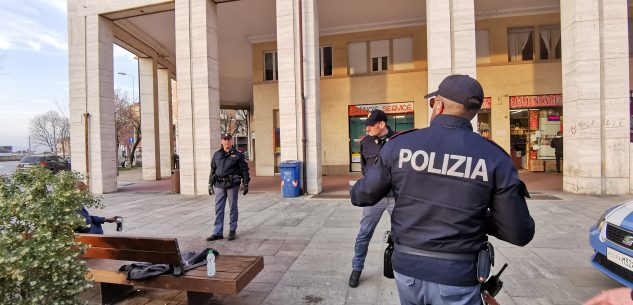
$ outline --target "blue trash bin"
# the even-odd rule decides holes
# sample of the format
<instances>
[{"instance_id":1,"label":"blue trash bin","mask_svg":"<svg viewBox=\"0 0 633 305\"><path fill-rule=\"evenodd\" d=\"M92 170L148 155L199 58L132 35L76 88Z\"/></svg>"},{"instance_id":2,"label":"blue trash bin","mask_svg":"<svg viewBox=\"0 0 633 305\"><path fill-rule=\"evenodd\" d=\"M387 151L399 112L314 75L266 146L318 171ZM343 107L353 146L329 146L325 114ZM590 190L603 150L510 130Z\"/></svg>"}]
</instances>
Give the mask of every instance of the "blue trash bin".
<instances>
[{"instance_id":1,"label":"blue trash bin","mask_svg":"<svg viewBox=\"0 0 633 305\"><path fill-rule=\"evenodd\" d=\"M301 161L282 161L279 166L282 181L281 182L282 187L281 188L282 194L284 198L288 198L297 197L301 195L301 183L300 179L301 175Z\"/></svg>"}]
</instances>

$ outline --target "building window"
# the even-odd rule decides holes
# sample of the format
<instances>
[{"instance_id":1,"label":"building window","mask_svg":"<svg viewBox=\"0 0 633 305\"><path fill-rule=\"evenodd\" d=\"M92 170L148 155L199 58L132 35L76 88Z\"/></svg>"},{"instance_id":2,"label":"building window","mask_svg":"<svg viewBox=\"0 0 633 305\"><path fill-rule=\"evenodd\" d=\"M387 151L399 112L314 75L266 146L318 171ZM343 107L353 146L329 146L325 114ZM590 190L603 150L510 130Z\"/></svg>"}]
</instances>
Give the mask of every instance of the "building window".
<instances>
[{"instance_id":1,"label":"building window","mask_svg":"<svg viewBox=\"0 0 633 305\"><path fill-rule=\"evenodd\" d=\"M389 51L390 40L380 40L378 41L370 41L371 70L373 72L379 72L388 70L389 61L389 57L390 49Z\"/></svg>"},{"instance_id":2,"label":"building window","mask_svg":"<svg viewBox=\"0 0 633 305\"><path fill-rule=\"evenodd\" d=\"M277 57L277 53L276 51L272 51L270 52L264 52L264 81L267 81L278 80L278 72Z\"/></svg>"},{"instance_id":3,"label":"building window","mask_svg":"<svg viewBox=\"0 0 633 305\"><path fill-rule=\"evenodd\" d=\"M542 60L561 59L561 42L560 44L561 35L560 26L557 25L553 26L544 26L539 28L540 44L540 59Z\"/></svg>"},{"instance_id":4,"label":"building window","mask_svg":"<svg viewBox=\"0 0 633 305\"><path fill-rule=\"evenodd\" d=\"M486 28L486 30L476 30L476 48L477 64L486 63L490 63L490 47L489 36L489 32Z\"/></svg>"},{"instance_id":5,"label":"building window","mask_svg":"<svg viewBox=\"0 0 633 305\"><path fill-rule=\"evenodd\" d=\"M393 50L393 71L404 70L409 70L414 68L413 57L413 37L406 37L404 38L397 38L392 40Z\"/></svg>"},{"instance_id":6,"label":"building window","mask_svg":"<svg viewBox=\"0 0 633 305\"><path fill-rule=\"evenodd\" d=\"M533 37L534 27L526 27L524 28L512 28L508 29L508 59L510 62L532 60L534 59L534 54Z\"/></svg>"},{"instance_id":7,"label":"building window","mask_svg":"<svg viewBox=\"0 0 633 305\"><path fill-rule=\"evenodd\" d=\"M388 57L384 56L382 57L373 57L372 60L372 72L388 71Z\"/></svg>"},{"instance_id":8,"label":"building window","mask_svg":"<svg viewBox=\"0 0 633 305\"><path fill-rule=\"evenodd\" d=\"M324 47L320 47L320 51L319 55L320 61L320 76L331 76L332 74L332 47L330 46L322 46Z\"/></svg>"},{"instance_id":9,"label":"building window","mask_svg":"<svg viewBox=\"0 0 633 305\"><path fill-rule=\"evenodd\" d=\"M367 42L355 42L348 44L348 67L350 75L356 74L367 73Z\"/></svg>"}]
</instances>

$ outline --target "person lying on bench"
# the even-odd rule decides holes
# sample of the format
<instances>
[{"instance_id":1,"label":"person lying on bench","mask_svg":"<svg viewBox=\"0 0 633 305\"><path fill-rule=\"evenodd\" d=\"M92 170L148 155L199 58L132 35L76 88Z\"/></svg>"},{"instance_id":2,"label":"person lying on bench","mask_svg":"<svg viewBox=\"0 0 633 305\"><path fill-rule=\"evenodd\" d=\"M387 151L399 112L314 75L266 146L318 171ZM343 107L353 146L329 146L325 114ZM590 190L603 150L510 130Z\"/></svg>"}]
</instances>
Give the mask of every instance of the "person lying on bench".
<instances>
[{"instance_id":1,"label":"person lying on bench","mask_svg":"<svg viewBox=\"0 0 633 305\"><path fill-rule=\"evenodd\" d=\"M89 213L83 206L82 209L78 212L81 216L85 218L86 222L86 226L81 226L75 229L76 233L101 234L105 234L101 225L106 222L110 223L114 223L119 216L109 217L109 218L91 215ZM84 191L88 189L88 186L83 182L80 181L76 183L76 189L79 191Z\"/></svg>"}]
</instances>

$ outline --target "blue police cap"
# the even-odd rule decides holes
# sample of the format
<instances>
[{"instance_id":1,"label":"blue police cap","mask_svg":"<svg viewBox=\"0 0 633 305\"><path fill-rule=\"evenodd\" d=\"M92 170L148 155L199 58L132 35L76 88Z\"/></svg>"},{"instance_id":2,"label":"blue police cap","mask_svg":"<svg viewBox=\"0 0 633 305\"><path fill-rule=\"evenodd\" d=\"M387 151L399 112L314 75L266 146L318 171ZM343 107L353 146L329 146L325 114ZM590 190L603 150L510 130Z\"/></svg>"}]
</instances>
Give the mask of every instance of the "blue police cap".
<instances>
[{"instance_id":1,"label":"blue police cap","mask_svg":"<svg viewBox=\"0 0 633 305\"><path fill-rule=\"evenodd\" d=\"M477 80L467 75L451 75L445 78L440 84L437 91L432 92L426 95L424 98L428 98L437 96L441 96L465 106L469 109L479 109L482 104L484 96L483 88Z\"/></svg>"},{"instance_id":2,"label":"blue police cap","mask_svg":"<svg viewBox=\"0 0 633 305\"><path fill-rule=\"evenodd\" d=\"M226 133L221 133L221 139L232 139L232 137L230 133L228 133L224 132Z\"/></svg>"}]
</instances>

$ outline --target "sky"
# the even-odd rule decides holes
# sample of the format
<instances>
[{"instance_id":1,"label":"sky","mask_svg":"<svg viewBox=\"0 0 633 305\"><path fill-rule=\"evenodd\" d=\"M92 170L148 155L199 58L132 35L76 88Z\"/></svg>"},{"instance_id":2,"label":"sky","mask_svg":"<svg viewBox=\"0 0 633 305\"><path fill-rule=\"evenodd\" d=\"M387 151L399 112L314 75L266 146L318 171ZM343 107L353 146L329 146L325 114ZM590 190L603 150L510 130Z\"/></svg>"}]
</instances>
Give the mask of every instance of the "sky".
<instances>
[{"instance_id":1,"label":"sky","mask_svg":"<svg viewBox=\"0 0 633 305\"><path fill-rule=\"evenodd\" d=\"M35 116L51 110L68 112L68 57L66 0L0 0L0 146L13 146L14 151L28 148L29 138L29 122ZM134 55L114 45L114 87L128 92L131 97L133 81L135 86L134 92L138 97L138 66ZM120 72L133 75L134 81L128 76L117 74ZM45 150L42 146L35 148L39 151Z\"/></svg>"}]
</instances>

